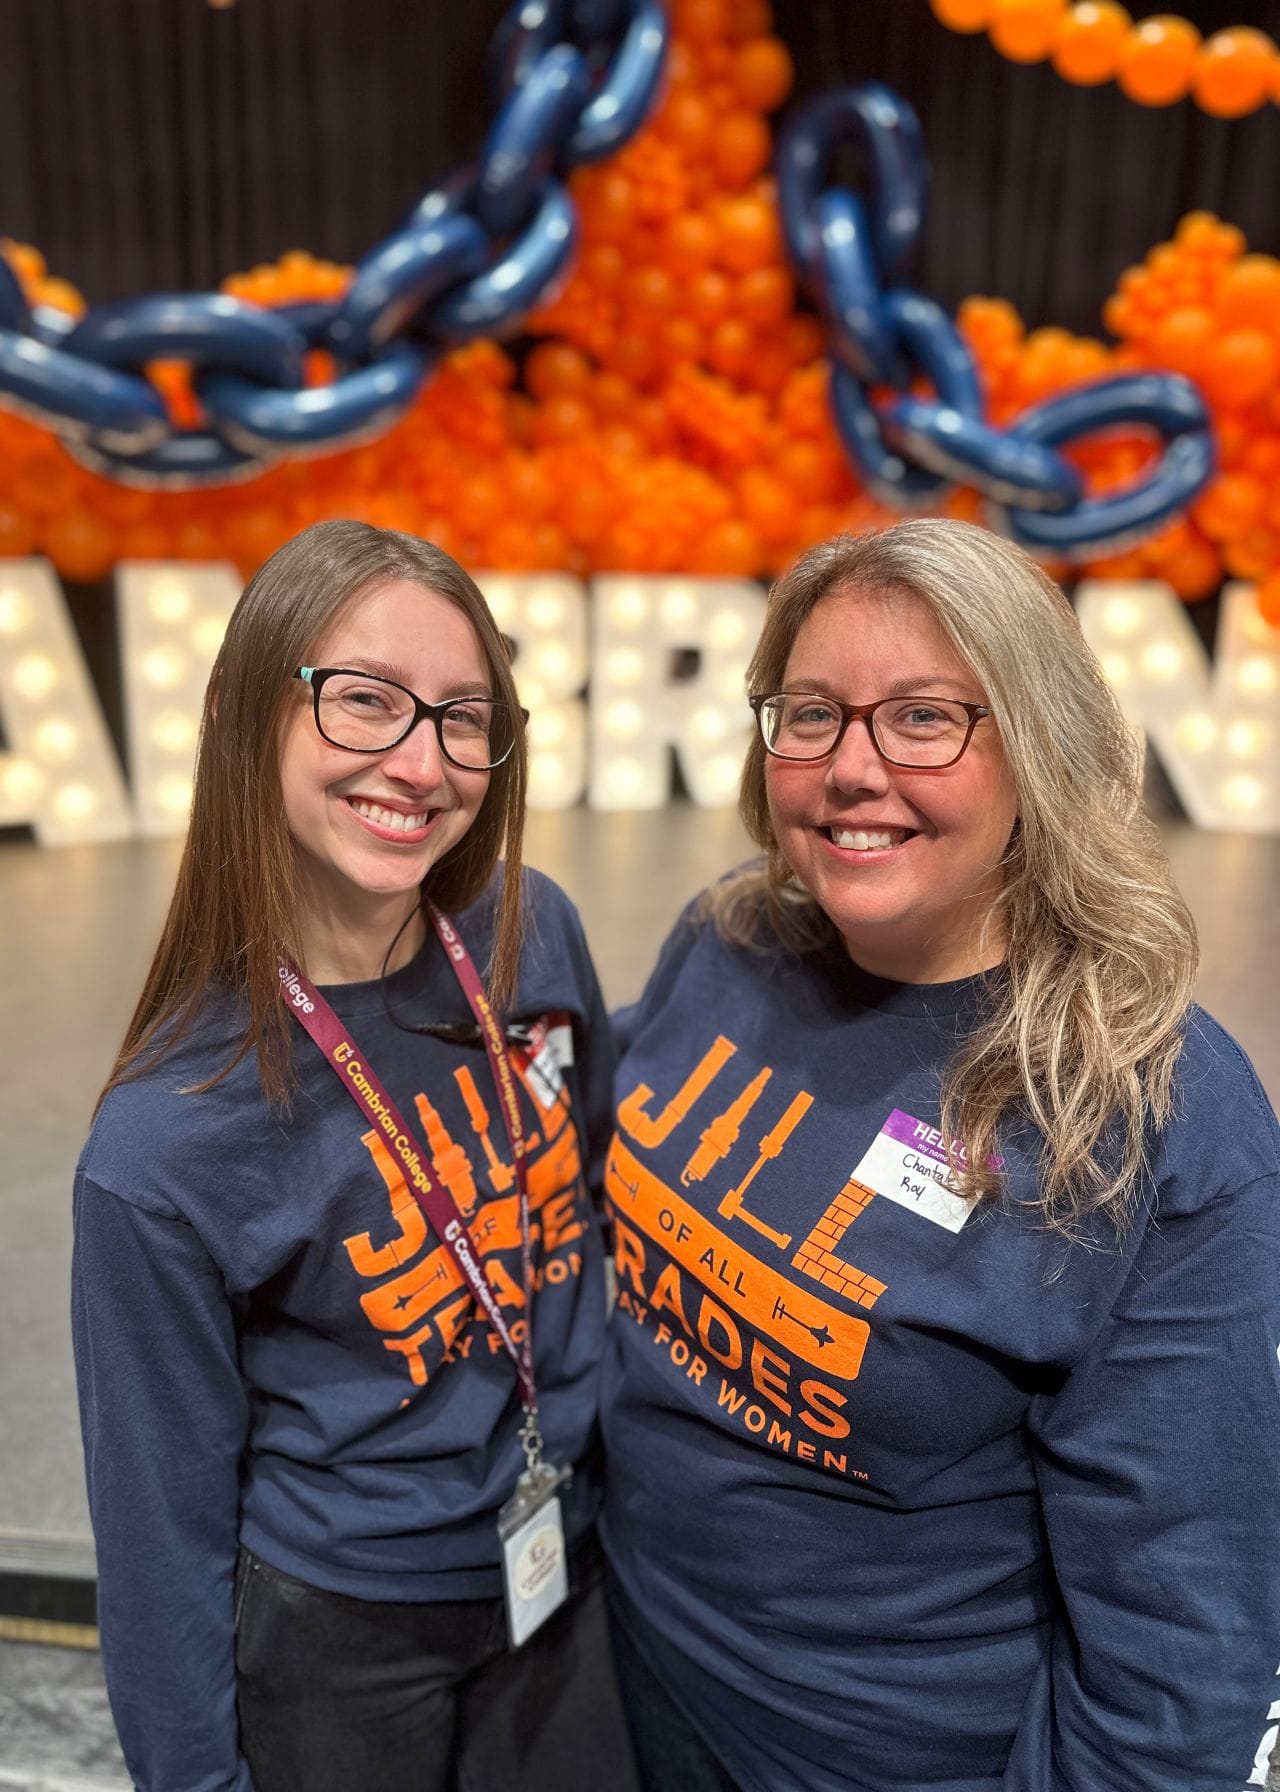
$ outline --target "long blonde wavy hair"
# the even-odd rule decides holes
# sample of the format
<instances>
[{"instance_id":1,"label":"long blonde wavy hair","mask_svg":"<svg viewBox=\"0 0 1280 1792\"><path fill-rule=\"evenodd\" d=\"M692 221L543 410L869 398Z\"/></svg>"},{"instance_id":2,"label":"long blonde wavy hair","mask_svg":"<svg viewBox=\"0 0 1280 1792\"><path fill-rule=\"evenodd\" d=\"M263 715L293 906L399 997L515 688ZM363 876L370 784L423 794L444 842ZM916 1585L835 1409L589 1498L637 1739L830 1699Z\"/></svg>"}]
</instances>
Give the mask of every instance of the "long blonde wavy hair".
<instances>
[{"instance_id":1,"label":"long blonde wavy hair","mask_svg":"<svg viewBox=\"0 0 1280 1792\"><path fill-rule=\"evenodd\" d=\"M942 1133L958 1142L951 1169L962 1192L971 1198L993 1198L1000 1180L989 1166L1007 1126L1031 1121L1043 1141L1040 1188L1043 1221L1066 1236L1078 1236L1088 1215L1105 1210L1120 1227L1128 1216L1151 1138L1171 1117L1174 1080L1198 958L1194 924L1172 881L1158 833L1142 809L1142 755L1061 591L1021 549L973 524L918 518L870 535L837 537L806 552L774 586L747 680L752 694L781 690L796 634L818 601L829 594L912 594L926 604L985 692L1017 790L1020 819L1008 843L991 930L1005 938L1004 977L993 979L994 1001L944 1069L940 1100ZM766 792L765 751L758 734L751 743L742 779L739 813L767 859L716 886L706 904L721 934L735 944L760 947L772 938L801 953L830 943L835 930L795 877L774 835Z\"/></svg>"}]
</instances>

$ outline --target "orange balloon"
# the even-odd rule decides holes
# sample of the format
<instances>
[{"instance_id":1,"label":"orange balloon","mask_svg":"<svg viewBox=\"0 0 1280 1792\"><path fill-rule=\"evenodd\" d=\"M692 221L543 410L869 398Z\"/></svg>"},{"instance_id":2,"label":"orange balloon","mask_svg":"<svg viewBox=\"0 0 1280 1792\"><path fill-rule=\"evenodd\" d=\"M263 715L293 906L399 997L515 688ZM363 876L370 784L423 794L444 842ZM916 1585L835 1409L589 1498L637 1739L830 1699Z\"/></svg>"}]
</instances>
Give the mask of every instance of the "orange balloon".
<instances>
[{"instance_id":1,"label":"orange balloon","mask_svg":"<svg viewBox=\"0 0 1280 1792\"><path fill-rule=\"evenodd\" d=\"M1022 63L1032 63L1046 58L1053 46L1067 0L994 0L989 28L992 44L1008 59Z\"/></svg>"},{"instance_id":2,"label":"orange balloon","mask_svg":"<svg viewBox=\"0 0 1280 1792\"><path fill-rule=\"evenodd\" d=\"M694 212L681 212L669 221L662 239L662 259L665 266L678 276L695 274L710 266L715 259L717 246L716 230L704 215Z\"/></svg>"},{"instance_id":3,"label":"orange balloon","mask_svg":"<svg viewBox=\"0 0 1280 1792\"><path fill-rule=\"evenodd\" d=\"M6 504L0 506L0 557L25 557L32 553L36 538L30 517L17 507Z\"/></svg>"},{"instance_id":4,"label":"orange balloon","mask_svg":"<svg viewBox=\"0 0 1280 1792\"><path fill-rule=\"evenodd\" d=\"M664 138L677 145L686 154L702 154L709 143L714 126L714 118L704 99L698 94L685 89L673 88L655 122L655 128Z\"/></svg>"},{"instance_id":5,"label":"orange balloon","mask_svg":"<svg viewBox=\"0 0 1280 1792\"><path fill-rule=\"evenodd\" d=\"M785 45L775 37L762 37L743 44L734 56L731 77L736 92L743 105L759 112L771 112L781 105L790 91L794 77L792 59Z\"/></svg>"},{"instance_id":6,"label":"orange balloon","mask_svg":"<svg viewBox=\"0 0 1280 1792\"><path fill-rule=\"evenodd\" d=\"M1266 491L1261 481L1248 473L1226 472L1216 477L1191 507L1191 514L1198 528L1212 540L1225 541L1242 534L1260 520L1266 500Z\"/></svg>"},{"instance_id":7,"label":"orange balloon","mask_svg":"<svg viewBox=\"0 0 1280 1792\"><path fill-rule=\"evenodd\" d=\"M582 395L591 382L591 368L585 356L571 345L547 339L535 345L526 358L524 369L524 379L527 389L539 400L565 394Z\"/></svg>"},{"instance_id":8,"label":"orange balloon","mask_svg":"<svg viewBox=\"0 0 1280 1792\"><path fill-rule=\"evenodd\" d=\"M690 316L701 325L714 325L726 316L730 308L734 290L725 275L714 269L709 269L695 278L689 285L686 296L686 305Z\"/></svg>"},{"instance_id":9,"label":"orange balloon","mask_svg":"<svg viewBox=\"0 0 1280 1792\"><path fill-rule=\"evenodd\" d=\"M795 302L794 282L788 272L780 267L769 266L756 269L745 275L736 286L735 305L738 314L753 324L764 325L781 323L792 312Z\"/></svg>"},{"instance_id":10,"label":"orange balloon","mask_svg":"<svg viewBox=\"0 0 1280 1792\"><path fill-rule=\"evenodd\" d=\"M1153 360L1161 367L1193 377L1199 374L1208 348L1220 326L1213 312L1203 306L1187 304L1172 308L1157 320L1150 337L1150 350Z\"/></svg>"},{"instance_id":11,"label":"orange balloon","mask_svg":"<svg viewBox=\"0 0 1280 1792\"><path fill-rule=\"evenodd\" d=\"M1249 325L1280 333L1280 261L1270 255L1245 255L1223 274L1216 295L1216 311L1222 325Z\"/></svg>"},{"instance_id":12,"label":"orange balloon","mask_svg":"<svg viewBox=\"0 0 1280 1792\"><path fill-rule=\"evenodd\" d=\"M1198 31L1185 20L1171 15L1155 15L1144 20L1130 32L1121 50L1116 76L1119 85L1129 97L1142 104L1156 106L1171 104L1184 97L1190 88L1201 40Z\"/></svg>"},{"instance_id":13,"label":"orange balloon","mask_svg":"<svg viewBox=\"0 0 1280 1792\"><path fill-rule=\"evenodd\" d=\"M1160 568L1161 575L1185 601L1192 602L1209 595L1222 582L1223 568L1220 557L1208 543L1193 537L1188 544L1165 561Z\"/></svg>"},{"instance_id":14,"label":"orange balloon","mask_svg":"<svg viewBox=\"0 0 1280 1792\"><path fill-rule=\"evenodd\" d=\"M993 0L930 0L931 10L941 23L956 32L975 33L987 29L993 9Z\"/></svg>"},{"instance_id":15,"label":"orange balloon","mask_svg":"<svg viewBox=\"0 0 1280 1792\"><path fill-rule=\"evenodd\" d=\"M1257 402L1273 391L1280 368L1280 352L1271 336L1252 328L1242 328L1221 335L1211 344L1206 354L1202 377L1205 389L1214 404L1242 408Z\"/></svg>"},{"instance_id":16,"label":"orange balloon","mask_svg":"<svg viewBox=\"0 0 1280 1792\"><path fill-rule=\"evenodd\" d=\"M769 164L772 146L771 134L768 127L757 113L749 111L734 111L722 120L712 141L712 156L716 167L729 187L742 187L757 177Z\"/></svg>"},{"instance_id":17,"label":"orange balloon","mask_svg":"<svg viewBox=\"0 0 1280 1792\"><path fill-rule=\"evenodd\" d=\"M1257 109L1267 97L1278 70L1275 43L1262 32L1247 26L1218 31L1206 41L1196 60L1193 90L1196 100L1205 111L1220 117L1239 117Z\"/></svg>"},{"instance_id":18,"label":"orange balloon","mask_svg":"<svg viewBox=\"0 0 1280 1792\"><path fill-rule=\"evenodd\" d=\"M717 209L715 220L718 239L718 259L721 266L734 273L744 274L755 268L782 261L782 245L776 207L759 197L743 196L728 200Z\"/></svg>"},{"instance_id":19,"label":"orange balloon","mask_svg":"<svg viewBox=\"0 0 1280 1792\"><path fill-rule=\"evenodd\" d=\"M99 520L90 513L73 510L60 514L51 520L45 531L43 545L60 572L74 582L95 583L108 574L116 558L113 540Z\"/></svg>"},{"instance_id":20,"label":"orange balloon","mask_svg":"<svg viewBox=\"0 0 1280 1792\"><path fill-rule=\"evenodd\" d=\"M1080 85L1096 85L1112 79L1116 73L1121 51L1132 22L1129 13L1113 0L1084 0L1072 8L1058 23L1052 49L1053 66L1063 78Z\"/></svg>"}]
</instances>

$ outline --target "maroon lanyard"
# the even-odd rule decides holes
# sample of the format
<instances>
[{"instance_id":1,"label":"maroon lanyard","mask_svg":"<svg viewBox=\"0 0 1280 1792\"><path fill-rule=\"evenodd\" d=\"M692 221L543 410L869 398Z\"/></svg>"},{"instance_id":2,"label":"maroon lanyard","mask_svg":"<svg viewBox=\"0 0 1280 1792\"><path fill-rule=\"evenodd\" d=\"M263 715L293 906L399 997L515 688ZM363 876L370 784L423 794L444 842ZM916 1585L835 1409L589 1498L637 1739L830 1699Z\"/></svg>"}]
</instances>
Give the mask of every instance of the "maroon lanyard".
<instances>
[{"instance_id":1,"label":"maroon lanyard","mask_svg":"<svg viewBox=\"0 0 1280 1792\"><path fill-rule=\"evenodd\" d=\"M540 1453L532 1344L532 1257L525 1144L515 1080L502 1031L467 948L448 918L432 907L428 915L480 1029L512 1155L519 1207L526 1328L523 1345L518 1344L478 1261L469 1230L450 1192L430 1174L425 1151L416 1146L412 1131L366 1058L324 997L289 961L282 959L279 968L283 996L295 1016L326 1057L352 1099L385 1138L402 1167L409 1188L514 1362L527 1421L521 1435L531 1464Z\"/></svg>"}]
</instances>

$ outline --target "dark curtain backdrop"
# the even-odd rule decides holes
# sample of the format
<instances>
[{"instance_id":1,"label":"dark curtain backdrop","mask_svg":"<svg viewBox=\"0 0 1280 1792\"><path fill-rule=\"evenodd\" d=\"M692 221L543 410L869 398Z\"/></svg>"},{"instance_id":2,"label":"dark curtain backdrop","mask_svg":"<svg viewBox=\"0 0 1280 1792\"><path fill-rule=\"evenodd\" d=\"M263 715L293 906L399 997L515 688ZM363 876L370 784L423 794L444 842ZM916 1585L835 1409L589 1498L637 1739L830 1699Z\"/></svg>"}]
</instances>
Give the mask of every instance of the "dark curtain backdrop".
<instances>
[{"instance_id":1,"label":"dark curtain backdrop","mask_svg":"<svg viewBox=\"0 0 1280 1792\"><path fill-rule=\"evenodd\" d=\"M0 232L33 243L94 302L155 290L214 288L223 276L296 247L351 261L391 229L425 188L476 150L491 111L485 51L506 0L242 0L222 11L200 0L0 0ZM937 24L924 0L775 0L779 28L798 64L797 101L843 82L878 76L907 96L920 112L933 166L931 205L916 281L951 306L971 291L1008 297L1029 321L1097 331L1101 305L1123 267L1168 233L1187 208L1205 206L1241 225L1255 249L1280 251L1280 107L1232 123L1208 118L1189 102L1155 111L1131 104L1116 90L1069 87L1048 68L1007 64L983 37L959 37ZM1182 0L1180 10L1206 31L1249 22L1280 35L1280 0Z\"/></svg>"}]
</instances>

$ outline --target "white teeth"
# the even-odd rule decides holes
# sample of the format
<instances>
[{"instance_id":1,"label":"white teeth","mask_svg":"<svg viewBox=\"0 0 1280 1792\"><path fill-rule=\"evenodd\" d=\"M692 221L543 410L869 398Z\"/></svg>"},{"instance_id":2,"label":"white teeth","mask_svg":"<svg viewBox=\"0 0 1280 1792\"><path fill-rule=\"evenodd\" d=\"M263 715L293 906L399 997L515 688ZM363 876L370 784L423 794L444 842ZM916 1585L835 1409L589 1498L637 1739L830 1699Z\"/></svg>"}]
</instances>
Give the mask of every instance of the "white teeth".
<instances>
[{"instance_id":1,"label":"white teeth","mask_svg":"<svg viewBox=\"0 0 1280 1792\"><path fill-rule=\"evenodd\" d=\"M884 830L872 831L842 829L838 827L832 827L829 831L833 843L842 848L858 851L889 848L895 843L892 832Z\"/></svg>"},{"instance_id":2,"label":"white teeth","mask_svg":"<svg viewBox=\"0 0 1280 1792\"><path fill-rule=\"evenodd\" d=\"M380 805L361 799L350 799L351 805L359 815L379 825L403 832L411 831L422 828L429 818L430 811L410 815L384 808Z\"/></svg>"}]
</instances>

